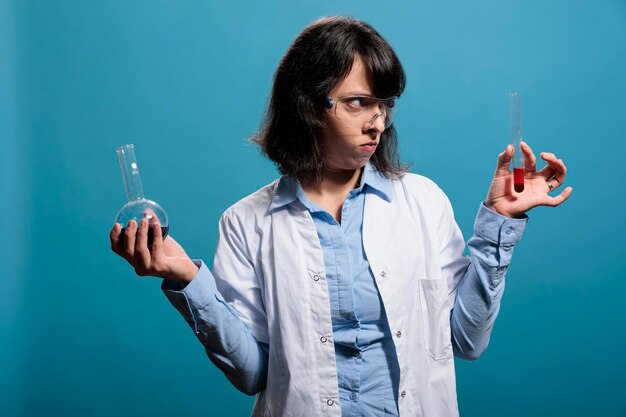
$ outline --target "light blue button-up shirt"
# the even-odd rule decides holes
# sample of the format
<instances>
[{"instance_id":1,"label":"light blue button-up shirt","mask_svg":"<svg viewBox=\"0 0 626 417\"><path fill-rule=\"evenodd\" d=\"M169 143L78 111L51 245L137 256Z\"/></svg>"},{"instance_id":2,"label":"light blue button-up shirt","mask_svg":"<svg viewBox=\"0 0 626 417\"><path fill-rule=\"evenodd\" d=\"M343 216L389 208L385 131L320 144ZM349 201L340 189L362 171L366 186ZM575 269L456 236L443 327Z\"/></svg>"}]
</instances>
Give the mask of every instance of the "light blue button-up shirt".
<instances>
[{"instance_id":1,"label":"light blue button-up shirt","mask_svg":"<svg viewBox=\"0 0 626 417\"><path fill-rule=\"evenodd\" d=\"M341 209L341 223L337 222L332 215L308 199L298 181L290 177L285 177L281 180L271 210L298 200L308 209L316 227L323 253L330 302L336 358L339 391L342 416L366 416L397 415L397 405L399 370L390 330L386 320L384 309L363 246L363 213L366 193L375 192L388 201L392 192L391 184L368 163L363 171L359 186L350 191Z\"/></svg>"}]
</instances>

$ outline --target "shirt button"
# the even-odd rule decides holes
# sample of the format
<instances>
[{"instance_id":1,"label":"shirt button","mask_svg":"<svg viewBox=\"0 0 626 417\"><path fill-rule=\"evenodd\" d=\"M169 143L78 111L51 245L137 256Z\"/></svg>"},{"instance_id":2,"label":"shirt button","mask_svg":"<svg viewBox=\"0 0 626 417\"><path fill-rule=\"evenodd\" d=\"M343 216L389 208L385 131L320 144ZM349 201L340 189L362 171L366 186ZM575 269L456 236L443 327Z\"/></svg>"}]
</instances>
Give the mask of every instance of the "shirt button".
<instances>
[{"instance_id":1,"label":"shirt button","mask_svg":"<svg viewBox=\"0 0 626 417\"><path fill-rule=\"evenodd\" d=\"M322 336L321 335L320 340L322 343L326 343L328 339L324 336Z\"/></svg>"},{"instance_id":2,"label":"shirt button","mask_svg":"<svg viewBox=\"0 0 626 417\"><path fill-rule=\"evenodd\" d=\"M315 281L319 281L320 277L320 276L316 274L316 275L313 276L313 280Z\"/></svg>"},{"instance_id":3,"label":"shirt button","mask_svg":"<svg viewBox=\"0 0 626 417\"><path fill-rule=\"evenodd\" d=\"M357 394L353 392L350 395L350 400L355 401L357 397Z\"/></svg>"},{"instance_id":4,"label":"shirt button","mask_svg":"<svg viewBox=\"0 0 626 417\"><path fill-rule=\"evenodd\" d=\"M402 336L402 333L399 329L396 333L396 337L399 338Z\"/></svg>"},{"instance_id":5,"label":"shirt button","mask_svg":"<svg viewBox=\"0 0 626 417\"><path fill-rule=\"evenodd\" d=\"M358 322L354 322L352 325L353 328L359 328L360 326Z\"/></svg>"},{"instance_id":6,"label":"shirt button","mask_svg":"<svg viewBox=\"0 0 626 417\"><path fill-rule=\"evenodd\" d=\"M509 235L509 233L510 235L512 231L511 230L511 229L506 229L505 232L505 234Z\"/></svg>"},{"instance_id":7,"label":"shirt button","mask_svg":"<svg viewBox=\"0 0 626 417\"><path fill-rule=\"evenodd\" d=\"M326 402L328 406L332 406L334 403L334 401L333 400L329 398Z\"/></svg>"},{"instance_id":8,"label":"shirt button","mask_svg":"<svg viewBox=\"0 0 626 417\"><path fill-rule=\"evenodd\" d=\"M406 391L402 391L401 396L402 398L406 397Z\"/></svg>"},{"instance_id":9,"label":"shirt button","mask_svg":"<svg viewBox=\"0 0 626 417\"><path fill-rule=\"evenodd\" d=\"M384 278L388 275L387 274L385 271L381 271L380 274L381 277Z\"/></svg>"}]
</instances>

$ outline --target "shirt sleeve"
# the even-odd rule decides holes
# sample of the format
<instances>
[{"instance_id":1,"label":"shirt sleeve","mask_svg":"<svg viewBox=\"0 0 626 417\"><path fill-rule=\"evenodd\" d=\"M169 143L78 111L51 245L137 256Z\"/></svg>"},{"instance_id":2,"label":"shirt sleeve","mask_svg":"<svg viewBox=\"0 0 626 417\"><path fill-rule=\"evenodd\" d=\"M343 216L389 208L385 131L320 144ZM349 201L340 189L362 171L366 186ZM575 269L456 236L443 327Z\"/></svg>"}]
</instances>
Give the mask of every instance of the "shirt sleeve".
<instances>
[{"instance_id":1,"label":"shirt sleeve","mask_svg":"<svg viewBox=\"0 0 626 417\"><path fill-rule=\"evenodd\" d=\"M514 245L520 240L524 232L528 219L526 215L521 218L509 218L487 208L483 202L480 206L474 225L474 233L467 244L470 254L468 263L468 257L463 257L459 250L465 246L461 233L454 219L448 200L447 202L449 212L446 229L452 232L447 244L443 245L443 259L450 260L442 268L449 269L448 276L454 276L451 295L455 295L450 321L452 344L455 356L465 359L475 360L482 354L488 345L492 329L498 313L504 288L504 278L512 257ZM456 257L452 252L457 251Z\"/></svg>"},{"instance_id":2,"label":"shirt sleeve","mask_svg":"<svg viewBox=\"0 0 626 417\"><path fill-rule=\"evenodd\" d=\"M175 281L164 280L161 287L165 295L171 303L182 315L204 347L209 358L226 376L237 389L249 395L254 395L265 388L267 376L268 344L257 341L239 317L237 313L224 299L216 287L214 276L201 260L193 260L199 269L195 277L188 285L181 289Z\"/></svg>"}]
</instances>

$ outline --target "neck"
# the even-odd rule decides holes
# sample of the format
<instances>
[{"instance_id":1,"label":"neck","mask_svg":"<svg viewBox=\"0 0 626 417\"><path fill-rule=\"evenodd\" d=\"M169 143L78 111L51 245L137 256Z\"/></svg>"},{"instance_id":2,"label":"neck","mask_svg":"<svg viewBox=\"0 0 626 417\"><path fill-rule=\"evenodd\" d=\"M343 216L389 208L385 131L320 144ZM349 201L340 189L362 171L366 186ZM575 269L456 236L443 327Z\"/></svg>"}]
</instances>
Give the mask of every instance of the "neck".
<instances>
[{"instance_id":1,"label":"neck","mask_svg":"<svg viewBox=\"0 0 626 417\"><path fill-rule=\"evenodd\" d=\"M357 187L363 170L363 168L358 168L360 169L347 170L324 169L322 180L302 184L304 191L308 194L315 194L319 196L340 195L347 195L349 191Z\"/></svg>"}]
</instances>

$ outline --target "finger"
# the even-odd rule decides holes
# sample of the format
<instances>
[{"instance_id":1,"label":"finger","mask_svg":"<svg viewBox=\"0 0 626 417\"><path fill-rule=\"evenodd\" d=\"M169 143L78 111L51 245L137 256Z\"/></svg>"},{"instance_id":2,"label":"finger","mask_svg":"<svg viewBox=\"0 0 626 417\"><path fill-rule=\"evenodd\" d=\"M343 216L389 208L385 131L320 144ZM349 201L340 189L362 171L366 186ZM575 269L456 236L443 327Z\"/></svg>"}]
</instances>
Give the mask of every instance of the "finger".
<instances>
[{"instance_id":1,"label":"finger","mask_svg":"<svg viewBox=\"0 0 626 417\"><path fill-rule=\"evenodd\" d=\"M123 237L121 224L115 223L110 233L110 237L111 247L112 251L120 255L123 249L122 243Z\"/></svg>"},{"instance_id":2,"label":"finger","mask_svg":"<svg viewBox=\"0 0 626 417\"><path fill-rule=\"evenodd\" d=\"M556 169L550 161L549 163L540 170L537 174L546 181L550 179L557 178L555 177ZM544 159L542 155L542 159L546 160Z\"/></svg>"},{"instance_id":3,"label":"finger","mask_svg":"<svg viewBox=\"0 0 626 417\"><path fill-rule=\"evenodd\" d=\"M568 199L573 191L573 187L570 186L565 188L562 193L554 197L548 197L548 200L545 201L543 205L554 207L555 207L561 204Z\"/></svg>"},{"instance_id":4,"label":"finger","mask_svg":"<svg viewBox=\"0 0 626 417\"><path fill-rule=\"evenodd\" d=\"M137 224L135 220L130 220L127 225L124 235L124 254L130 258L134 258L135 240L136 240Z\"/></svg>"},{"instance_id":5,"label":"finger","mask_svg":"<svg viewBox=\"0 0 626 417\"><path fill-rule=\"evenodd\" d=\"M541 171L541 175L547 180L554 177L559 184L563 184L567 169L562 159L557 159L556 155L552 153L548 152L542 152L540 156L548 165Z\"/></svg>"},{"instance_id":6,"label":"finger","mask_svg":"<svg viewBox=\"0 0 626 417\"><path fill-rule=\"evenodd\" d=\"M152 247L151 251L154 258L161 257L163 254L163 240L161 226L158 221L154 221L151 227L153 228L153 238Z\"/></svg>"},{"instance_id":7,"label":"finger","mask_svg":"<svg viewBox=\"0 0 626 417\"><path fill-rule=\"evenodd\" d=\"M502 153L498 155L498 158L496 170L496 176L502 176L511 174L510 167L510 162L513 156L514 151L513 146L509 144L506 148Z\"/></svg>"},{"instance_id":8,"label":"finger","mask_svg":"<svg viewBox=\"0 0 626 417\"><path fill-rule=\"evenodd\" d=\"M140 263L140 266L145 269L148 269L150 265L150 253L148 247L148 233L149 225L147 219L142 219L138 230L136 243L135 248L135 256Z\"/></svg>"},{"instance_id":9,"label":"finger","mask_svg":"<svg viewBox=\"0 0 626 417\"><path fill-rule=\"evenodd\" d=\"M524 168L526 172L536 172L536 158L530 147L526 142L522 141L520 145L524 158Z\"/></svg>"},{"instance_id":10,"label":"finger","mask_svg":"<svg viewBox=\"0 0 626 417\"><path fill-rule=\"evenodd\" d=\"M157 217L153 210L149 208L146 208L144 212L144 218L148 220L149 221L152 219Z\"/></svg>"},{"instance_id":11,"label":"finger","mask_svg":"<svg viewBox=\"0 0 626 417\"><path fill-rule=\"evenodd\" d=\"M546 181L546 186L548 189L547 193L554 191L562 185L563 184L559 182L556 176L553 176L547 180Z\"/></svg>"}]
</instances>

